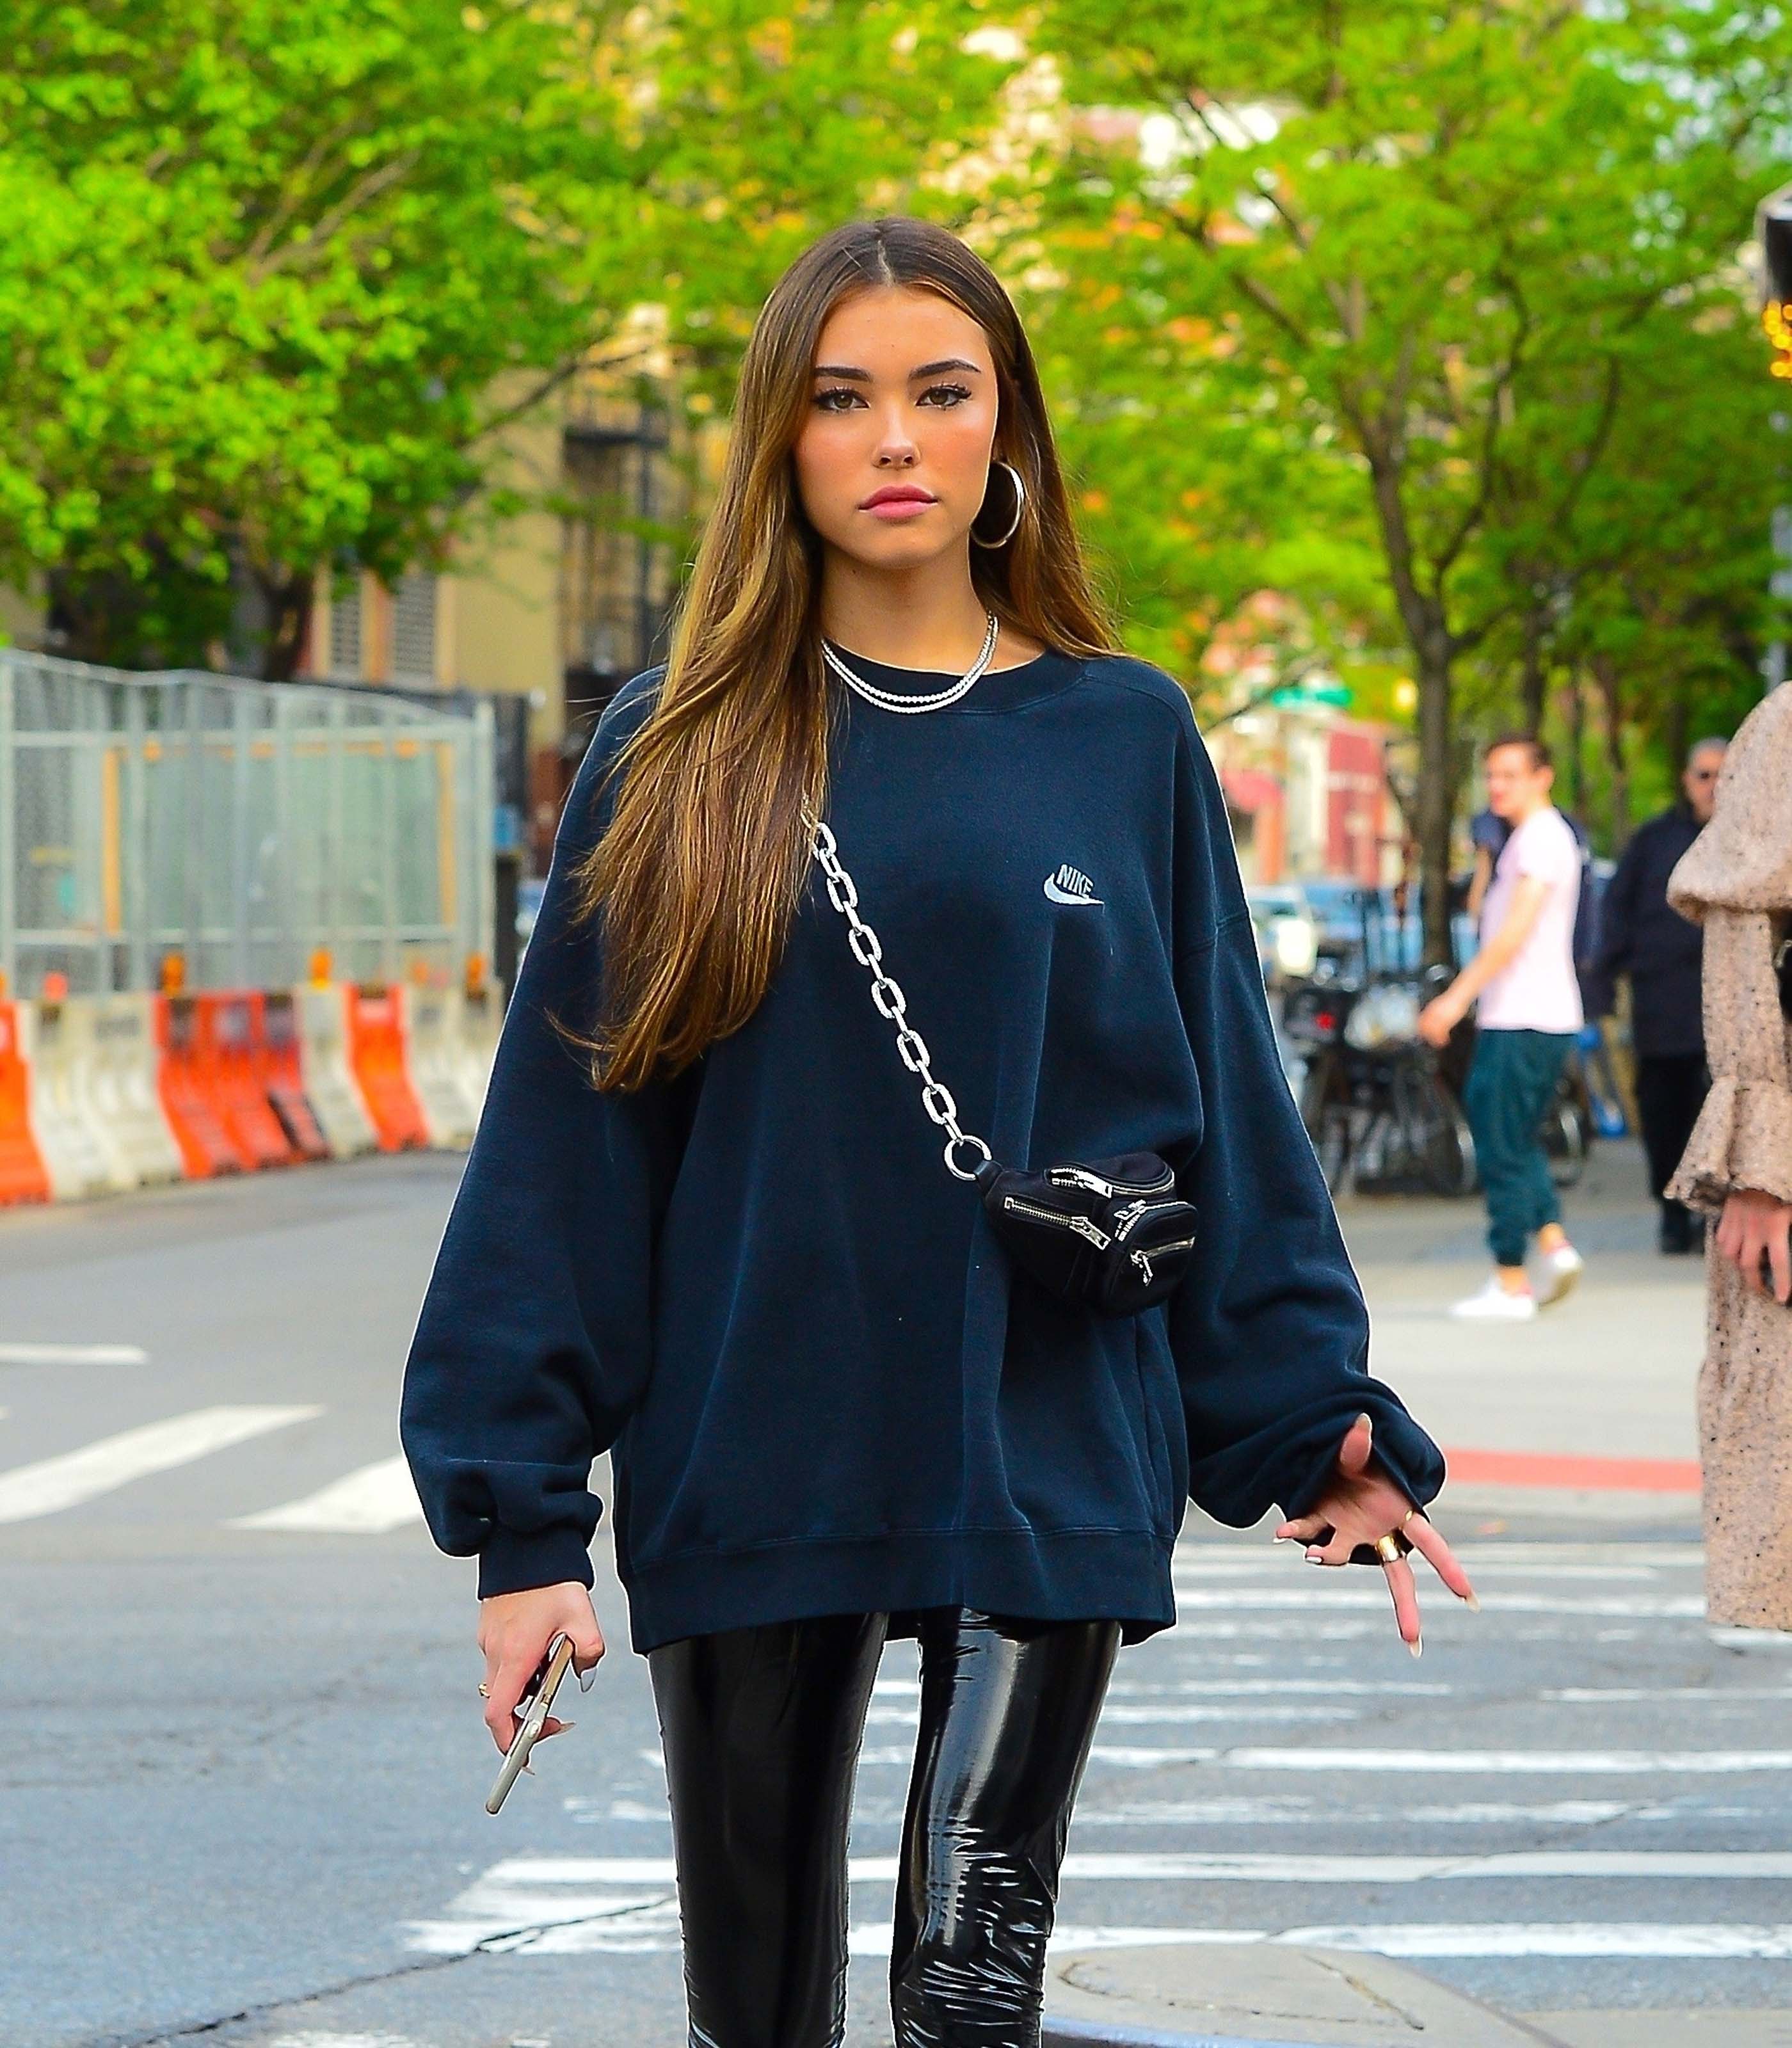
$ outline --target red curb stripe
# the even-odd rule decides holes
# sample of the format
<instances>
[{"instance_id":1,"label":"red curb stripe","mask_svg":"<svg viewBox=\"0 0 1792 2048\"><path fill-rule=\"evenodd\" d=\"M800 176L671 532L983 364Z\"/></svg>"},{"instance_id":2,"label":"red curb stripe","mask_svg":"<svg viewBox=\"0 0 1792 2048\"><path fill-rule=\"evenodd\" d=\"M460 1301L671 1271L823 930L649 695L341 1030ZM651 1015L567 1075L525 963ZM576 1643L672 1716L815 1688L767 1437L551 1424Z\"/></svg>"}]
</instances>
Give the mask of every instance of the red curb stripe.
<instances>
[{"instance_id":1,"label":"red curb stripe","mask_svg":"<svg viewBox=\"0 0 1792 2048\"><path fill-rule=\"evenodd\" d=\"M1701 1468L1696 1460L1666 1460L1471 1449L1448 1449L1445 1453L1450 1480L1460 1483L1529 1487L1697 1494L1701 1491Z\"/></svg>"}]
</instances>

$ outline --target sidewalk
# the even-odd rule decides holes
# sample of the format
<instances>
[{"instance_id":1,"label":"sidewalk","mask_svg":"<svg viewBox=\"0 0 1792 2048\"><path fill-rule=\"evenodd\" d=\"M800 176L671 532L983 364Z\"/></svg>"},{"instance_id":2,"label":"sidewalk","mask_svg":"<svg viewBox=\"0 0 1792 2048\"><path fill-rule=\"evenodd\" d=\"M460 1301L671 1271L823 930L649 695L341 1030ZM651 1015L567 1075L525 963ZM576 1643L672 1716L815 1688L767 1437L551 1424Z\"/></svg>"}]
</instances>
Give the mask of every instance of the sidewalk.
<instances>
[{"instance_id":1,"label":"sidewalk","mask_svg":"<svg viewBox=\"0 0 1792 2048\"><path fill-rule=\"evenodd\" d=\"M1249 2042L1263 2048L1414 2048L1427 2041L1455 2048L1560 2048L1561 2038L1511 2020L1381 1957L1223 1941L1067 1957L1049 1971L1042 2048L1234 2048Z\"/></svg>"},{"instance_id":2,"label":"sidewalk","mask_svg":"<svg viewBox=\"0 0 1792 2048\"><path fill-rule=\"evenodd\" d=\"M1049 1970L1041 2048L1786 2048L1792 2041L1792 2015L1782 2011L1589 2011L1507 2018L1401 1965L1375 1956L1220 1941L1067 1957Z\"/></svg>"},{"instance_id":3,"label":"sidewalk","mask_svg":"<svg viewBox=\"0 0 1792 2048\"><path fill-rule=\"evenodd\" d=\"M1480 1201L1348 1199L1340 1212L1372 1310L1371 1371L1392 1384L1452 1457L1453 1476L1444 1500L1457 1512L1495 1512L1518 1503L1581 1517L1685 1524L1696 1520L1697 1483L1693 1391L1704 1341L1704 1261L1658 1255L1639 1146L1623 1141L1597 1144L1581 1185L1564 1196L1564 1223L1588 1264L1575 1292L1527 1325L1488 1325L1453 1322L1447 1306L1480 1284L1490 1266Z\"/></svg>"}]
</instances>

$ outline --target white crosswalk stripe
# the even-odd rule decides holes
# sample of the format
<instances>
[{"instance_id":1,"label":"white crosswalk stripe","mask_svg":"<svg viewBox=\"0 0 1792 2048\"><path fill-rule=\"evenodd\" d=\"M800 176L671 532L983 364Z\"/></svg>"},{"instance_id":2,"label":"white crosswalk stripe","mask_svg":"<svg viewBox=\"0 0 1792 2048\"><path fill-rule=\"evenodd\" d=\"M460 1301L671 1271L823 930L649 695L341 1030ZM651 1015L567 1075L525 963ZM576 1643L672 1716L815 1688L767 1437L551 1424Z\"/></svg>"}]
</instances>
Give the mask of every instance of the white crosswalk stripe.
<instances>
[{"instance_id":1,"label":"white crosswalk stripe","mask_svg":"<svg viewBox=\"0 0 1792 2048\"><path fill-rule=\"evenodd\" d=\"M1455 1625L1454 1644L1485 1646L1492 1631L1548 1646L1526 1660L1530 1685L1491 1702L1460 1658L1435 1676L1391 1675L1389 1619L1324 1624L1317 1612L1339 1581L1290 1588L1286 1554L1212 1556L1186 1546L1176 1559L1179 1591L1199 1580L1240 1612L1235 1622L1197 1602L1186 1624L1125 1655L1111 1688L1074 1819L1053 1953L1193 1942L1267 1943L1438 1961L1525 1957L1717 1966L1792 1960L1792 1852L1783 1850L1792 1750L1773 1745L1791 1688L1772 1656L1728 1660L1702 1626L1696 1545L1617 1542L1608 1544L1482 1546L1483 1616ZM664 1953L678 1945L677 1904L660 1748L649 1726L614 1757L630 1790L567 1798L563 1809L617 1854L514 1856L494 1863L433 1919L407 1923L401 1938L420 1952L557 1955ZM886 1956L895 1836L913 1755L920 1687L898 1668L875 1682L853 1821L851 1951ZM1297 1591L1313 1618L1251 1621L1263 1592ZM1264 1743L1253 1731L1289 1711L1309 1724L1310 1741ZM1629 1623L1608 1663L1600 1619L1619 1601ZM1177 1738L1180 1723L1211 1720L1213 1737L1195 1746ZM1312 1908L1322 1895L1344 1909L1324 1920ZM1602 1682L1642 1669L1661 1683ZM1674 1740L1648 1740L1669 1710ZM1561 1620L1538 1631L1538 1612Z\"/></svg>"},{"instance_id":2,"label":"white crosswalk stripe","mask_svg":"<svg viewBox=\"0 0 1792 2048\"><path fill-rule=\"evenodd\" d=\"M364 1466L313 1493L285 1504L232 1519L227 1526L241 1529L378 1535L423 1519L422 1511L406 1460L401 1455Z\"/></svg>"},{"instance_id":3,"label":"white crosswalk stripe","mask_svg":"<svg viewBox=\"0 0 1792 2048\"><path fill-rule=\"evenodd\" d=\"M16 1522L66 1510L149 1475L166 1472L212 1453L324 1412L312 1405L226 1405L204 1408L114 1434L77 1449L0 1472L0 1522Z\"/></svg>"},{"instance_id":4,"label":"white crosswalk stripe","mask_svg":"<svg viewBox=\"0 0 1792 2048\"><path fill-rule=\"evenodd\" d=\"M140 1347L125 1344L76 1344L49 1343L0 1342L0 1365L115 1364L138 1365L148 1363L149 1353Z\"/></svg>"}]
</instances>

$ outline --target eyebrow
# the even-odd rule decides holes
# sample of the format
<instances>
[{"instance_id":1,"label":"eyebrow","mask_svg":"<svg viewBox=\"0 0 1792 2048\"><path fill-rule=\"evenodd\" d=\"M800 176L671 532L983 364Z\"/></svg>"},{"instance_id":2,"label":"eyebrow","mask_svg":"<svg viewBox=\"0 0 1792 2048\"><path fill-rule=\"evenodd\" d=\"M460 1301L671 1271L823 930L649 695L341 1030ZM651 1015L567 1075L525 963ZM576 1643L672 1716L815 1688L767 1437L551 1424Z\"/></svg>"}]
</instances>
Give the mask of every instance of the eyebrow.
<instances>
[{"instance_id":1,"label":"eyebrow","mask_svg":"<svg viewBox=\"0 0 1792 2048\"><path fill-rule=\"evenodd\" d=\"M950 370L960 370L982 374L979 366L960 359L945 359L917 367L909 373L909 381ZM866 382L872 381L871 374L863 368L843 365L817 364L812 370L812 375L825 375Z\"/></svg>"}]
</instances>

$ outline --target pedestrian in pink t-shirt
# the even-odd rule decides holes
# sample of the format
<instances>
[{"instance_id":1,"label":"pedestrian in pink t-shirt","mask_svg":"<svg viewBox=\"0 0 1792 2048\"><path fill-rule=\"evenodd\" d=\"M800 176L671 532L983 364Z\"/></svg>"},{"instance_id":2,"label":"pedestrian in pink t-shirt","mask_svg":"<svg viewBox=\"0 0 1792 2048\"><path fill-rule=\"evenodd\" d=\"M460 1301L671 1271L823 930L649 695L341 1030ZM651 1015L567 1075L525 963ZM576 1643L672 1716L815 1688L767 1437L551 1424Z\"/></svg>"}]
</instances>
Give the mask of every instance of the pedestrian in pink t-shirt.
<instances>
[{"instance_id":1,"label":"pedestrian in pink t-shirt","mask_svg":"<svg viewBox=\"0 0 1792 2048\"><path fill-rule=\"evenodd\" d=\"M1485 750L1488 806L1512 827L1481 906L1479 952L1454 982L1422 1012L1418 1029L1429 1042L1441 1046L1478 998L1476 1049L1464 1097L1489 1215L1494 1271L1482 1289L1453 1306L1452 1315L1472 1320L1523 1321L1568 1293L1584 1265L1566 1235L1538 1130L1584 1018L1572 949L1582 857L1573 830L1550 801L1554 773L1547 747L1533 737L1505 736ZM1534 1290L1525 1263L1527 1243L1535 1235L1542 1290Z\"/></svg>"}]
</instances>

